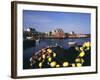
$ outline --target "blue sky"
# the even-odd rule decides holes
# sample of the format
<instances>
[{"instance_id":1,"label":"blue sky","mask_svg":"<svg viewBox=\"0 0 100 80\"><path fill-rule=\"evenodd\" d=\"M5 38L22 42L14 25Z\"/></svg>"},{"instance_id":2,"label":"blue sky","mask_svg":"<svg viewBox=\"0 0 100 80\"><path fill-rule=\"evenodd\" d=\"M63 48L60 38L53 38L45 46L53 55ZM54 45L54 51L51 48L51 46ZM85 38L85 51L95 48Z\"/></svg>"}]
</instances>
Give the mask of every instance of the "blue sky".
<instances>
[{"instance_id":1,"label":"blue sky","mask_svg":"<svg viewBox=\"0 0 100 80\"><path fill-rule=\"evenodd\" d=\"M88 13L83 13L67 12L57 12L43 11L39 11L27 10L23 10L23 25L24 29L27 29L28 27L32 27L36 29L38 31L43 32L47 32L57 28L61 28L65 31L63 32L69 32L73 31L77 33L81 33L88 34L90 33L91 15Z\"/></svg>"}]
</instances>

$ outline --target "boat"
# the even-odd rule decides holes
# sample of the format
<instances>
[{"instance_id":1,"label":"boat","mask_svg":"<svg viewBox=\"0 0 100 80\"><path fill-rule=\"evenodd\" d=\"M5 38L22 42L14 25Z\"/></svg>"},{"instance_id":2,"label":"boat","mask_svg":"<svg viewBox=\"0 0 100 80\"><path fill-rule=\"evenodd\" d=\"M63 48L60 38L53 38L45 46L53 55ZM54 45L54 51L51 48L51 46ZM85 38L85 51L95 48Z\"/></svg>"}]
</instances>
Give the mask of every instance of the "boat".
<instances>
[{"instance_id":1,"label":"boat","mask_svg":"<svg viewBox=\"0 0 100 80\"><path fill-rule=\"evenodd\" d=\"M67 43L69 44L67 45L72 46L77 44L77 43L73 41Z\"/></svg>"}]
</instances>

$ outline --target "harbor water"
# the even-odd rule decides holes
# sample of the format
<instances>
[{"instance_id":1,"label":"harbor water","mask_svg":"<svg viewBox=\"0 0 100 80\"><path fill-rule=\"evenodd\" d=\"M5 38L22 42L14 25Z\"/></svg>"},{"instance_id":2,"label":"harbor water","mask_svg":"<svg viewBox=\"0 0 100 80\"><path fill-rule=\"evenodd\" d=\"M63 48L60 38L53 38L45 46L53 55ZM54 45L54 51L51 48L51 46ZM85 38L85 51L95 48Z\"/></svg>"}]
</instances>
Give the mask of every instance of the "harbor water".
<instances>
[{"instance_id":1,"label":"harbor water","mask_svg":"<svg viewBox=\"0 0 100 80\"><path fill-rule=\"evenodd\" d=\"M23 49L23 69L29 69L29 62L30 56L31 58L34 53L35 55L37 51L48 46L58 46L56 45L61 46L65 49L67 49L71 46L68 45L69 42L74 42L78 45L81 45L85 42L90 41L90 38L78 38L70 39L66 38L68 39L44 39L36 40L36 46L28 47L30 48Z\"/></svg>"}]
</instances>

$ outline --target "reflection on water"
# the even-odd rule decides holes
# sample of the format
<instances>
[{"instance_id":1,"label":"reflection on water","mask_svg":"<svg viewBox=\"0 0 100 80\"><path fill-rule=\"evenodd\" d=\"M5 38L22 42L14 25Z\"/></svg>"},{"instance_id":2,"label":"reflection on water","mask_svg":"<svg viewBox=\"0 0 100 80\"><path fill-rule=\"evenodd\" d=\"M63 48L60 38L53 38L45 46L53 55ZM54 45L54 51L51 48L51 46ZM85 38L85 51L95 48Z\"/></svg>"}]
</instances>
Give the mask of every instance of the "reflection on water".
<instances>
[{"instance_id":1,"label":"reflection on water","mask_svg":"<svg viewBox=\"0 0 100 80\"><path fill-rule=\"evenodd\" d=\"M54 46L58 45L61 46L66 49L69 48L68 42L75 42L79 45L82 45L84 42L89 41L90 41L90 38L80 38L82 39L78 38L80 39L41 39L36 41L36 46L34 47L28 48L24 50L23 51L23 67L24 69L28 67L28 65L29 61L28 63L30 56L31 58L32 54L35 54L38 50L43 48L47 46ZM26 64L27 64L27 65L26 66Z\"/></svg>"}]
</instances>

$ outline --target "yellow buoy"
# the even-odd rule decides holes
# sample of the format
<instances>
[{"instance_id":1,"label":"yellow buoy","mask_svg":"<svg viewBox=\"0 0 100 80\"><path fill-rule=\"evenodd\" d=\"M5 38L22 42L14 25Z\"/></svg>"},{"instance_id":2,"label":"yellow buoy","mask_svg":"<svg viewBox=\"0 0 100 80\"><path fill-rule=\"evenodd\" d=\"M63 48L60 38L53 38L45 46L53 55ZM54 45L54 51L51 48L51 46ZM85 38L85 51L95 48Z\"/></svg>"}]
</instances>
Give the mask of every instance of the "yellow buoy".
<instances>
[{"instance_id":1,"label":"yellow buoy","mask_svg":"<svg viewBox=\"0 0 100 80\"><path fill-rule=\"evenodd\" d=\"M80 51L79 57L83 57L85 54L85 52L83 50L81 53Z\"/></svg>"},{"instance_id":2,"label":"yellow buoy","mask_svg":"<svg viewBox=\"0 0 100 80\"><path fill-rule=\"evenodd\" d=\"M50 65L51 67L55 67L56 66L56 62L54 61L50 63Z\"/></svg>"},{"instance_id":3,"label":"yellow buoy","mask_svg":"<svg viewBox=\"0 0 100 80\"><path fill-rule=\"evenodd\" d=\"M53 53L53 57L56 57L56 53Z\"/></svg>"},{"instance_id":4,"label":"yellow buoy","mask_svg":"<svg viewBox=\"0 0 100 80\"><path fill-rule=\"evenodd\" d=\"M84 63L84 59L81 59L81 62Z\"/></svg>"},{"instance_id":5,"label":"yellow buoy","mask_svg":"<svg viewBox=\"0 0 100 80\"><path fill-rule=\"evenodd\" d=\"M76 62L81 62L80 58L76 58L75 61Z\"/></svg>"},{"instance_id":6,"label":"yellow buoy","mask_svg":"<svg viewBox=\"0 0 100 80\"><path fill-rule=\"evenodd\" d=\"M59 65L58 63L56 66L57 68L61 66Z\"/></svg>"},{"instance_id":7,"label":"yellow buoy","mask_svg":"<svg viewBox=\"0 0 100 80\"><path fill-rule=\"evenodd\" d=\"M79 51L79 47L75 47L76 50Z\"/></svg>"},{"instance_id":8,"label":"yellow buoy","mask_svg":"<svg viewBox=\"0 0 100 80\"><path fill-rule=\"evenodd\" d=\"M51 53L52 53L52 50L51 49L47 49L48 52Z\"/></svg>"},{"instance_id":9,"label":"yellow buoy","mask_svg":"<svg viewBox=\"0 0 100 80\"><path fill-rule=\"evenodd\" d=\"M41 58L41 57L39 57L38 59L40 62Z\"/></svg>"},{"instance_id":10,"label":"yellow buoy","mask_svg":"<svg viewBox=\"0 0 100 80\"><path fill-rule=\"evenodd\" d=\"M44 55L43 53L42 58L45 59L46 55L45 57L45 53Z\"/></svg>"},{"instance_id":11,"label":"yellow buoy","mask_svg":"<svg viewBox=\"0 0 100 80\"><path fill-rule=\"evenodd\" d=\"M75 63L72 63L72 67L75 67Z\"/></svg>"},{"instance_id":12,"label":"yellow buoy","mask_svg":"<svg viewBox=\"0 0 100 80\"><path fill-rule=\"evenodd\" d=\"M42 52L45 53L47 51L44 49L42 49Z\"/></svg>"},{"instance_id":13,"label":"yellow buoy","mask_svg":"<svg viewBox=\"0 0 100 80\"><path fill-rule=\"evenodd\" d=\"M63 62L63 67L66 67L70 64L68 62Z\"/></svg>"},{"instance_id":14,"label":"yellow buoy","mask_svg":"<svg viewBox=\"0 0 100 80\"><path fill-rule=\"evenodd\" d=\"M80 51L83 51L83 47L80 47Z\"/></svg>"},{"instance_id":15,"label":"yellow buoy","mask_svg":"<svg viewBox=\"0 0 100 80\"><path fill-rule=\"evenodd\" d=\"M86 46L89 47L91 46L90 42L86 42Z\"/></svg>"},{"instance_id":16,"label":"yellow buoy","mask_svg":"<svg viewBox=\"0 0 100 80\"><path fill-rule=\"evenodd\" d=\"M86 42L84 42L82 46L84 47L82 48L86 47L85 43L86 45Z\"/></svg>"},{"instance_id":17,"label":"yellow buoy","mask_svg":"<svg viewBox=\"0 0 100 80\"><path fill-rule=\"evenodd\" d=\"M76 65L77 67L81 67L83 65L81 63L77 63Z\"/></svg>"},{"instance_id":18,"label":"yellow buoy","mask_svg":"<svg viewBox=\"0 0 100 80\"><path fill-rule=\"evenodd\" d=\"M91 45L91 43L89 42L84 42L83 47L90 47Z\"/></svg>"},{"instance_id":19,"label":"yellow buoy","mask_svg":"<svg viewBox=\"0 0 100 80\"><path fill-rule=\"evenodd\" d=\"M89 47L88 47L84 50L89 50L91 48Z\"/></svg>"},{"instance_id":20,"label":"yellow buoy","mask_svg":"<svg viewBox=\"0 0 100 80\"><path fill-rule=\"evenodd\" d=\"M43 63L41 61L39 64L40 69L41 68Z\"/></svg>"},{"instance_id":21,"label":"yellow buoy","mask_svg":"<svg viewBox=\"0 0 100 80\"><path fill-rule=\"evenodd\" d=\"M52 58L50 56L48 59L48 62L51 62L52 60Z\"/></svg>"}]
</instances>

